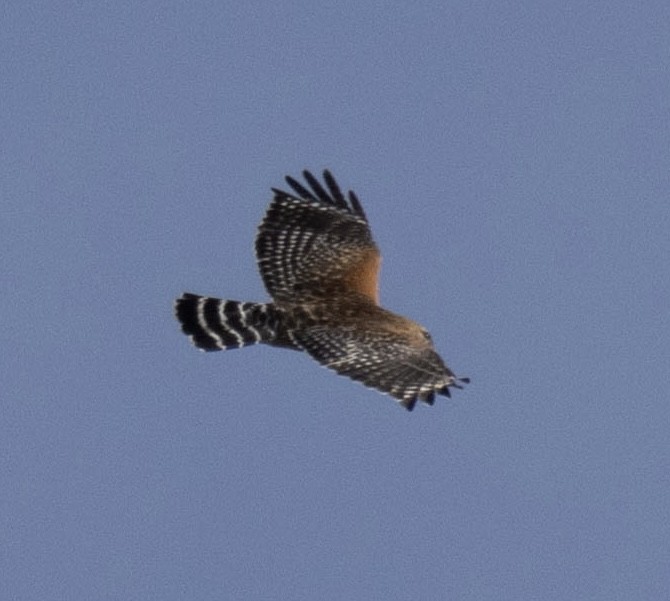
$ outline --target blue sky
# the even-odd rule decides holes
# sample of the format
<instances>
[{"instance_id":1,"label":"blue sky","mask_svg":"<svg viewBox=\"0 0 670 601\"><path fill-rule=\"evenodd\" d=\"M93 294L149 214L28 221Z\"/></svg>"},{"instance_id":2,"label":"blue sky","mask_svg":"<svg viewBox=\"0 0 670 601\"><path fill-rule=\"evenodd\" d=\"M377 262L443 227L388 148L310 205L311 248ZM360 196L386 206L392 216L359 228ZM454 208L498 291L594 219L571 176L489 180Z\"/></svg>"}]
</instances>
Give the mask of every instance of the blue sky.
<instances>
[{"instance_id":1,"label":"blue sky","mask_svg":"<svg viewBox=\"0 0 670 601\"><path fill-rule=\"evenodd\" d=\"M1 12L1 269L0 596L4 599L513 599L662 599L670 590L670 309L670 9L667 2L455 2L222 2L8 3ZM252 255L256 227L283 175L326 168L361 198L384 256L381 293L384 305L427 326L449 367L473 380L466 390L409 414L389 399L321 368L302 354L262 347L204 355L190 346L172 315L172 302L183 290L252 301L266 298Z\"/></svg>"}]
</instances>

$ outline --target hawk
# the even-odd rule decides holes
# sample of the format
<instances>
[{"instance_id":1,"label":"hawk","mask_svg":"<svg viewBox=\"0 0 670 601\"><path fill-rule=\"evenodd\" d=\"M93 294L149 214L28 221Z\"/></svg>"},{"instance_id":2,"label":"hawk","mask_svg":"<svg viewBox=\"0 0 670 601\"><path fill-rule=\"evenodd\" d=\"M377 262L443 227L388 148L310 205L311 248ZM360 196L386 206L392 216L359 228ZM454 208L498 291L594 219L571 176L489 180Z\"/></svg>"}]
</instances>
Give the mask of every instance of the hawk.
<instances>
[{"instance_id":1,"label":"hawk","mask_svg":"<svg viewBox=\"0 0 670 601\"><path fill-rule=\"evenodd\" d=\"M470 379L457 377L444 363L435 350L429 332L417 323L379 306L378 280L380 253L372 237L366 215L356 195L351 191L345 196L331 173L327 169L323 174L323 184L307 170L303 172L306 186L288 175L285 179L292 192L272 188L274 197L259 228L255 244L258 268L272 302L265 303L233 301L185 293L175 302L175 312L184 333L189 336L195 346L204 351L231 349L259 343L306 352L323 366L392 397L411 412L418 400L432 406L437 393L450 397L450 387L459 388Z\"/></svg>"}]
</instances>

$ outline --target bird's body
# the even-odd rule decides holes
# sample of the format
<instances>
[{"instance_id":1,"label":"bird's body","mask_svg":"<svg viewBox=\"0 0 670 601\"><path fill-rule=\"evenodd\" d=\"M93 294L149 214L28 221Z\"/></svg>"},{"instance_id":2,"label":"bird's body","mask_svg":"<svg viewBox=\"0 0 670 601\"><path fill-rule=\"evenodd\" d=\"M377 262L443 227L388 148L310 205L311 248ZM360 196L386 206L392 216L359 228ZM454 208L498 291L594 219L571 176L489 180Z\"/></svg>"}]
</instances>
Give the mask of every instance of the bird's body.
<instances>
[{"instance_id":1,"label":"bird's body","mask_svg":"<svg viewBox=\"0 0 670 601\"><path fill-rule=\"evenodd\" d=\"M324 171L325 189L309 171L303 173L311 191L289 176L286 180L296 194L273 189L275 196L260 227L256 241L256 253L262 278L272 299L271 303L249 303L185 294L176 301L176 314L184 331L198 348L208 351L234 348L259 343L306 352L324 366L395 398L410 411L418 400L432 405L436 393L450 396L448 387L458 387L469 379L456 377L445 365L434 349L429 334L418 323L379 307L378 280L380 254L373 240L362 206L352 191L346 199L330 172Z\"/></svg>"}]
</instances>

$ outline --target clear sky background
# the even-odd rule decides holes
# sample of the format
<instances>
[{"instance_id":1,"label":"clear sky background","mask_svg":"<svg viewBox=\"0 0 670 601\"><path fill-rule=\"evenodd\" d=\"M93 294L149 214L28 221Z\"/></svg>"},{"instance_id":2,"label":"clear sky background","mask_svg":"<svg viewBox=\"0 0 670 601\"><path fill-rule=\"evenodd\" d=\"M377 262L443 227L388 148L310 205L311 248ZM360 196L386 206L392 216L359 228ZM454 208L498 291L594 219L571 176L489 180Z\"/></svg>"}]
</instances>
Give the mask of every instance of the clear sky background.
<instances>
[{"instance_id":1,"label":"clear sky background","mask_svg":"<svg viewBox=\"0 0 670 601\"><path fill-rule=\"evenodd\" d=\"M16 600L105 599L141 600L666 599L670 596L670 9L668 1L345 2L7 2L1 10L0 277L0 598ZM267 298L252 256L256 227L283 175L326 168L361 197L384 257L381 292L383 304L426 325L450 368L473 379L468 389L409 414L388 398L321 368L305 355L264 347L204 355L191 346L172 316L172 302L183 290L252 301Z\"/></svg>"}]
</instances>

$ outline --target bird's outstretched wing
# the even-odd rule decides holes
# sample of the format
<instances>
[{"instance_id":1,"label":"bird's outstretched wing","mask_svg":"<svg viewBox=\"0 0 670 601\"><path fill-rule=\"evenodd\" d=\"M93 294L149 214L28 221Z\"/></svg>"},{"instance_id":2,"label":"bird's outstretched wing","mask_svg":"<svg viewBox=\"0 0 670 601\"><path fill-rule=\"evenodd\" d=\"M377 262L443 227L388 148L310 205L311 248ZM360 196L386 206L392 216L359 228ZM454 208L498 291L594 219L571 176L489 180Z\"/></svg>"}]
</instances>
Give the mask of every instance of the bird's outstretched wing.
<instances>
[{"instance_id":1,"label":"bird's outstretched wing","mask_svg":"<svg viewBox=\"0 0 670 601\"><path fill-rule=\"evenodd\" d=\"M365 213L356 195L350 191L346 197L328 170L323 172L324 187L308 170L303 172L307 187L287 175L286 181L295 193L274 189L274 197L260 226L256 241L256 253L260 272L266 288L276 302L304 302L310 299L327 298L349 292L358 292L378 304L378 278L380 255L372 237Z\"/></svg>"},{"instance_id":2,"label":"bird's outstretched wing","mask_svg":"<svg viewBox=\"0 0 670 601\"><path fill-rule=\"evenodd\" d=\"M418 342L413 334L405 335L399 332L385 332L378 329L353 328L346 325L327 324L309 327L291 334L293 342L324 366L365 385L394 397L408 410L412 410L417 400L432 405L436 394L450 395L449 386L461 388L460 382L468 382L467 378L459 379L445 365L428 340Z\"/></svg>"}]
</instances>

